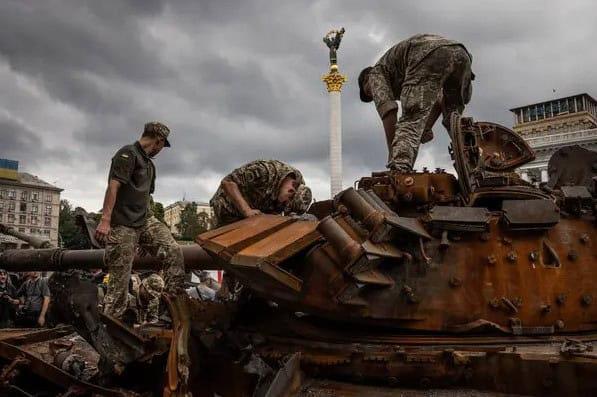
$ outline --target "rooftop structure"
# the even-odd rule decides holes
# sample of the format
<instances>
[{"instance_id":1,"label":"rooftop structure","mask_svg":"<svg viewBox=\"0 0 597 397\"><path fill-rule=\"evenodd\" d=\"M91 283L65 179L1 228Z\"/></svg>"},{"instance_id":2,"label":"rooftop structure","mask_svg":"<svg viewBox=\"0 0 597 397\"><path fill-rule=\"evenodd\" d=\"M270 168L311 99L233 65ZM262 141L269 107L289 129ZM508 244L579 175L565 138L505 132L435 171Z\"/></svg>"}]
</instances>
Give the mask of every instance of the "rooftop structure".
<instances>
[{"instance_id":1,"label":"rooftop structure","mask_svg":"<svg viewBox=\"0 0 597 397\"><path fill-rule=\"evenodd\" d=\"M34 175L18 171L18 162L13 160L0 159L0 222L22 233L39 236L50 241L51 245L58 246L58 232L60 205L60 194L63 189L46 182ZM12 236L0 234L0 248L29 248L28 244Z\"/></svg>"},{"instance_id":2,"label":"rooftop structure","mask_svg":"<svg viewBox=\"0 0 597 397\"><path fill-rule=\"evenodd\" d=\"M513 130L518 133L526 140L536 153L536 159L518 170L525 179L544 183L548 178L547 163L552 154L558 149L565 146L578 145L588 149L597 150L597 101L587 93L554 99L522 106L510 109L514 117L514 123Z\"/></svg>"}]
</instances>

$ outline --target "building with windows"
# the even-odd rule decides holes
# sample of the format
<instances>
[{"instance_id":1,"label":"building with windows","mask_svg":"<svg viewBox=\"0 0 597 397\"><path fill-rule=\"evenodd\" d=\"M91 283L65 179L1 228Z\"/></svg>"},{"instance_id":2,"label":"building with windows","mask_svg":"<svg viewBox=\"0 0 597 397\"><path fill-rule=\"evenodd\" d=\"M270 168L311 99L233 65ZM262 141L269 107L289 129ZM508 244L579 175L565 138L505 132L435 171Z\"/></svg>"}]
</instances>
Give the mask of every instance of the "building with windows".
<instances>
[{"instance_id":1,"label":"building with windows","mask_svg":"<svg viewBox=\"0 0 597 397\"><path fill-rule=\"evenodd\" d=\"M593 150L597 150L597 101L590 95L584 93L577 95L555 99L510 109L514 116L514 125L513 130L521 135L535 151L536 159L532 162L524 165L518 171L524 179L531 181L544 182L548 180L547 164L552 154L560 148L565 146L578 145Z\"/></svg>"},{"instance_id":2,"label":"building with windows","mask_svg":"<svg viewBox=\"0 0 597 397\"><path fill-rule=\"evenodd\" d=\"M181 214L184 209L187 205L192 203L188 201L178 201L174 203L169 205L164 208L164 220L167 226L169 227L172 234L177 235L180 233L177 227L181 220ZM196 202L197 210L198 215L202 213L206 214L207 218L212 218L213 211L209 204L209 203Z\"/></svg>"},{"instance_id":3,"label":"building with windows","mask_svg":"<svg viewBox=\"0 0 597 397\"><path fill-rule=\"evenodd\" d=\"M0 159L0 222L23 233L40 236L50 241L53 245L58 246L58 232L60 205L60 197L61 189L46 182L31 174L18 171L18 161ZM0 248L28 248L28 244L11 236L0 234Z\"/></svg>"}]
</instances>

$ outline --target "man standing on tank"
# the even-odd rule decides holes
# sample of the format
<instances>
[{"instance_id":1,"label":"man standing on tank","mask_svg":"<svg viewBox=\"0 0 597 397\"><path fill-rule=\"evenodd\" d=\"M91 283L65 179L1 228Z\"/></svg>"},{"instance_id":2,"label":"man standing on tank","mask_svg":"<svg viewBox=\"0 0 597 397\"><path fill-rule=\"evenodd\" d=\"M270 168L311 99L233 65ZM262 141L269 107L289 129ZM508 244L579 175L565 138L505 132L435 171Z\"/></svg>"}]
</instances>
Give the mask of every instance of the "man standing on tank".
<instances>
[{"instance_id":1,"label":"man standing on tank","mask_svg":"<svg viewBox=\"0 0 597 397\"><path fill-rule=\"evenodd\" d=\"M361 101L366 102L374 102L384 127L389 153L388 168L402 172L411 172L418 153L420 143L425 143L433 139L432 126L442 113L443 124L449 132L450 115L455 111L461 115L472 94L471 82L475 78L471 70L472 56L461 43L431 34L419 34L397 44L387 51L374 66L365 68L360 74L358 79ZM397 122L398 105L397 99L402 103L402 115Z\"/></svg>"},{"instance_id":2,"label":"man standing on tank","mask_svg":"<svg viewBox=\"0 0 597 397\"><path fill-rule=\"evenodd\" d=\"M165 291L172 293L182 290L184 279L184 264L182 251L166 226L154 217L150 209L151 194L154 190L156 172L152 159L165 147L171 147L168 139L170 132L167 126L159 122L151 122L146 124L139 140L118 150L112 159L104 201L101 221L96 231L96 238L106 243L104 261L110 275L104 302L104 313L120 319L127 307L129 281L131 276L131 269L137 246L141 246L149 254L162 258L165 269Z\"/></svg>"}]
</instances>

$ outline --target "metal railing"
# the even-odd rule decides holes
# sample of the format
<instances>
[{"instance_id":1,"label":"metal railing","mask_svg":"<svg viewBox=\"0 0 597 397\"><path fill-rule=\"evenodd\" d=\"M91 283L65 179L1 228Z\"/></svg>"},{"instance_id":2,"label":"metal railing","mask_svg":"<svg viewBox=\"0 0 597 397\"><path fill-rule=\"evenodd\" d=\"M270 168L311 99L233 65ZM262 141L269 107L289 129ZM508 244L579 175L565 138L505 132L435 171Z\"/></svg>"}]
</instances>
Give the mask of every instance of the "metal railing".
<instances>
[{"instance_id":1,"label":"metal railing","mask_svg":"<svg viewBox=\"0 0 597 397\"><path fill-rule=\"evenodd\" d=\"M578 143L590 141L595 141L597 144L597 128L593 129L589 129L543 136L537 137L526 138L527 143L533 148L539 148L549 146Z\"/></svg>"}]
</instances>

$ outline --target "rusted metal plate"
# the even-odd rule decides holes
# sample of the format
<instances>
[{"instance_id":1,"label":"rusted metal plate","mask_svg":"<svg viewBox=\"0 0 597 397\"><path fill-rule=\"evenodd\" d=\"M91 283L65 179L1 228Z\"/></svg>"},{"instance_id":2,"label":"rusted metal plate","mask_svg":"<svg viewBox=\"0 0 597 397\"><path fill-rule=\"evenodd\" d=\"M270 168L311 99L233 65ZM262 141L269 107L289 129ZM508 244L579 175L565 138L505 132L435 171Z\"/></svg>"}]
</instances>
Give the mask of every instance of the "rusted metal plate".
<instances>
[{"instance_id":1,"label":"rusted metal plate","mask_svg":"<svg viewBox=\"0 0 597 397\"><path fill-rule=\"evenodd\" d=\"M559 220L559 211L553 201L539 199L537 200L503 200L502 207L506 223L510 228L520 230L545 229L553 227Z\"/></svg>"},{"instance_id":2,"label":"rusted metal plate","mask_svg":"<svg viewBox=\"0 0 597 397\"><path fill-rule=\"evenodd\" d=\"M321 238L320 233L316 230L318 222L312 221L298 221L288 225L283 228L276 231L253 244L248 246L234 255L230 261L231 264L242 266L255 266L265 262L274 265L278 264L299 252Z\"/></svg>"},{"instance_id":3,"label":"rusted metal plate","mask_svg":"<svg viewBox=\"0 0 597 397\"><path fill-rule=\"evenodd\" d=\"M302 283L300 279L278 265L319 240L321 236L317 230L318 221L303 221L281 216L269 215L261 215L226 226L226 231L222 233L214 231L202 234L198 239L206 250L218 256L229 264L227 270L240 275L249 283L257 281L263 276L277 284L296 292L301 291Z\"/></svg>"},{"instance_id":4,"label":"rusted metal plate","mask_svg":"<svg viewBox=\"0 0 597 397\"><path fill-rule=\"evenodd\" d=\"M438 228L447 230L476 231L482 231L487 229L490 215L489 211L485 208L473 207L458 207L436 206L429 211L428 218L432 225Z\"/></svg>"},{"instance_id":5,"label":"rusted metal plate","mask_svg":"<svg viewBox=\"0 0 597 397\"><path fill-rule=\"evenodd\" d=\"M217 254L226 249L230 253L235 253L267 236L277 229L281 228L290 223L295 221L291 218L265 214L248 218L202 234L197 237L197 242L205 249L212 253Z\"/></svg>"},{"instance_id":6,"label":"rusted metal plate","mask_svg":"<svg viewBox=\"0 0 597 397\"><path fill-rule=\"evenodd\" d=\"M389 215L385 217L385 222L397 228L402 230L416 235L427 239L431 239L431 236L428 234L420 220L416 218L413 218Z\"/></svg>"},{"instance_id":7,"label":"rusted metal plate","mask_svg":"<svg viewBox=\"0 0 597 397\"><path fill-rule=\"evenodd\" d=\"M48 381L65 389L69 389L75 386L80 392L80 394L96 394L104 396L110 396L131 397L136 395L135 393L105 388L97 385L82 381L55 366L44 361L33 354L17 346L4 342L0 342L0 357L9 360L13 360L19 357L23 357L28 360L27 370Z\"/></svg>"}]
</instances>

